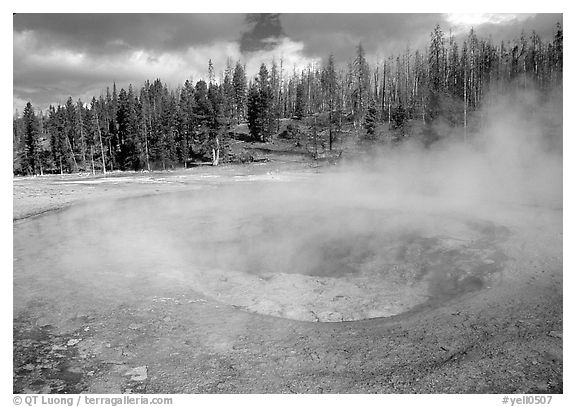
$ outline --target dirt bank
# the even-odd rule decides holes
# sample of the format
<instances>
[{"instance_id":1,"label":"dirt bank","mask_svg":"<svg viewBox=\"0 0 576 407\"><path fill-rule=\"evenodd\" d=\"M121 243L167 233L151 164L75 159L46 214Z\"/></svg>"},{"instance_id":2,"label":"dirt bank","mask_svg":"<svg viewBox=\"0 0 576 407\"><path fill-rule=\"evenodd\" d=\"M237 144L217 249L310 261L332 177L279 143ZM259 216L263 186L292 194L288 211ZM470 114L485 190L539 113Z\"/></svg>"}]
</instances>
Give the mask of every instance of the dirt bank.
<instances>
[{"instance_id":1,"label":"dirt bank","mask_svg":"<svg viewBox=\"0 0 576 407\"><path fill-rule=\"evenodd\" d=\"M497 285L437 304L430 304L395 317L340 323L304 322L252 313L204 295L188 287L153 278L135 287L128 279L98 299L80 295L91 287L76 288L49 274L33 273L15 251L14 268L14 392L81 392L104 393L137 392L160 393L305 393L562 393L562 211L544 208L511 208L499 215L513 235L502 246L510 260ZM304 164L282 166L265 164L146 174L119 174L112 177L44 177L14 180L14 220L14 234L23 233L23 219L48 211L82 203L98 202L121 197L210 188L238 181L279 180L315 170Z\"/></svg>"}]
</instances>

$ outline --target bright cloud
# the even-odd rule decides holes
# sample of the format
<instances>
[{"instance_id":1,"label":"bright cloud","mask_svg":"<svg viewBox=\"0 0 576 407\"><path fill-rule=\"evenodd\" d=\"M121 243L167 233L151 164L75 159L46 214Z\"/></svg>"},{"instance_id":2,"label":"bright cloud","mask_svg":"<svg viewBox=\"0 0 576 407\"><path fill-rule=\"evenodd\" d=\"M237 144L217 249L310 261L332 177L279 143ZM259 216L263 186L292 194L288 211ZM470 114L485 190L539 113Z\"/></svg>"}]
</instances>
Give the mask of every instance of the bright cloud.
<instances>
[{"instance_id":1,"label":"bright cloud","mask_svg":"<svg viewBox=\"0 0 576 407\"><path fill-rule=\"evenodd\" d=\"M485 24L504 24L517 21L520 22L535 15L533 14L496 13L450 13L445 15L448 23L451 24L456 31L462 30L467 31L472 27L476 27Z\"/></svg>"},{"instance_id":2,"label":"bright cloud","mask_svg":"<svg viewBox=\"0 0 576 407\"><path fill-rule=\"evenodd\" d=\"M299 71L311 64L319 64L322 58L316 57L308 57L303 53L304 47L304 43L293 41L285 36L273 50L256 52L251 54L249 59L246 62L246 70L248 75L253 76L257 74L262 63L267 64L269 68L274 60L279 65L281 61L285 72L290 72L293 70Z\"/></svg>"}]
</instances>

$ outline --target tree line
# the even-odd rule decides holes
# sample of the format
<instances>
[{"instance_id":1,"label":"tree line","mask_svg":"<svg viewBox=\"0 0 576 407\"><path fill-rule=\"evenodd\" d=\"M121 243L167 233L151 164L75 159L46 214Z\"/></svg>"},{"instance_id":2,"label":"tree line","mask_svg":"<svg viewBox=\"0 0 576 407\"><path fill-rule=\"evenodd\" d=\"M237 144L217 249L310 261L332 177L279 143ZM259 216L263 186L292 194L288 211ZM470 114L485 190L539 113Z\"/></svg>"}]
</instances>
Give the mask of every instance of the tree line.
<instances>
[{"instance_id":1,"label":"tree line","mask_svg":"<svg viewBox=\"0 0 576 407\"><path fill-rule=\"evenodd\" d=\"M429 45L425 50L406 50L370 65L361 44L356 49L355 57L342 66L337 66L331 54L322 64L311 64L301 71L287 72L282 61L262 64L257 75L249 79L242 63L229 61L217 81L212 62L208 61L208 80L186 81L175 89L171 89L159 79L147 81L138 89L132 86L118 90L115 84L89 103L69 98L64 105L50 106L46 112L36 110L28 102L22 115L16 114L13 121L13 174L69 173L82 171L103 172L118 170L153 170L186 166L193 161L208 161L214 165L229 159L229 142L236 124L247 123L251 140L265 142L280 130L280 120L286 118L301 120L312 118L327 130L329 150L337 138L344 138L343 125L364 131L365 139L375 139L378 126L386 125L401 137L409 133L410 122L428 126L438 120L467 131L479 123L475 113L486 103L491 92L504 93L514 88L533 87L544 93L562 84L563 56L563 33L561 25L557 24L554 37L546 43L536 33L494 45L490 39L479 38L473 30L460 42L437 26L431 34Z\"/></svg>"}]
</instances>

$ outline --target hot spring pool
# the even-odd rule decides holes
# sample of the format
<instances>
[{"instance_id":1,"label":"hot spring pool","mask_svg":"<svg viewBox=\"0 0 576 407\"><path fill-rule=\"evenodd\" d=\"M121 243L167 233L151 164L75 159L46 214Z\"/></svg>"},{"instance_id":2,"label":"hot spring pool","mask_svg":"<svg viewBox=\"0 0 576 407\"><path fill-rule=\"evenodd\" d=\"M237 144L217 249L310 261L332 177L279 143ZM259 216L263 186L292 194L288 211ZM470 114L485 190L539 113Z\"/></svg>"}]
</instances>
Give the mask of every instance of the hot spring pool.
<instances>
[{"instance_id":1,"label":"hot spring pool","mask_svg":"<svg viewBox=\"0 0 576 407\"><path fill-rule=\"evenodd\" d=\"M305 321L338 322L397 315L424 304L441 301L490 287L496 283L507 257L499 246L508 236L507 229L487 221L439 211L414 211L386 206L365 205L362 201L352 199L335 203L314 195L304 199L300 194L278 196L281 190L273 186L244 185L222 192L187 192L126 199L104 204L78 206L19 224L14 230L15 286L28 284L39 290L59 289L64 286L70 296L104 301L123 296L151 295L167 287L177 287L183 291L193 290L217 301L250 312Z\"/></svg>"}]
</instances>

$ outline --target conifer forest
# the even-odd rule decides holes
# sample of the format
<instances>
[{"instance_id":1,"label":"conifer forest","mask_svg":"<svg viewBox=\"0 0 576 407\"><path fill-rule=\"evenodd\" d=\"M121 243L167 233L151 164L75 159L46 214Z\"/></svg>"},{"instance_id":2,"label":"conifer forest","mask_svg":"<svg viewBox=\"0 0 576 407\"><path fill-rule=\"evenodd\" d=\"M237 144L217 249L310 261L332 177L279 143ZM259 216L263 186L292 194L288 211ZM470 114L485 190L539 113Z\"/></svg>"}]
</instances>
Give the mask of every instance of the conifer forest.
<instances>
[{"instance_id":1,"label":"conifer forest","mask_svg":"<svg viewBox=\"0 0 576 407\"><path fill-rule=\"evenodd\" d=\"M434 125L440 122L452 129L460 129L464 138L482 123L480 109L496 95L519 89L536 90L542 99L562 85L563 59L563 32L559 23L553 40L543 41L537 32L524 33L518 38L495 44L488 38L479 38L473 30L460 42L437 26L431 33L427 49L406 49L403 53L389 56L373 63L367 61L363 47L359 44L347 64L338 67L330 54L322 64L308 66L300 71L284 66L281 59L262 64L256 76L248 76L241 61L229 61L225 67L216 67L207 60L207 80L187 81L174 88L158 78L119 89L114 83L90 100L68 98L64 105L50 106L45 112L28 103L23 112L15 114L13 121L13 170L15 175L36 175L54 173L103 172L119 170L162 170L187 166L194 162L233 162L243 159L229 151L230 139L238 136L235 131L238 125L247 124L249 132L244 138L256 142L265 142L278 133L282 119L292 119L303 124L306 131L319 135L314 153L341 149L342 142L353 136L365 142L394 143L413 137L420 137L426 145L443 137Z\"/></svg>"}]
</instances>

